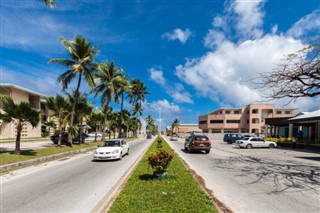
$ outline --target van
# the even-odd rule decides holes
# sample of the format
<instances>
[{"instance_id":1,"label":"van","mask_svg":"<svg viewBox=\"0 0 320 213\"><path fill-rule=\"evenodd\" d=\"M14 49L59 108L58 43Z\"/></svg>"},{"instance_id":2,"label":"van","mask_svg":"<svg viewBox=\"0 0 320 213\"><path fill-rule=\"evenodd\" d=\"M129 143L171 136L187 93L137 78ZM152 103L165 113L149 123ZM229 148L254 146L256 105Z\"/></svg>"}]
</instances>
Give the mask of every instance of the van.
<instances>
[{"instance_id":1,"label":"van","mask_svg":"<svg viewBox=\"0 0 320 213\"><path fill-rule=\"evenodd\" d=\"M238 133L226 133L224 136L223 141L228 143L229 144L235 143L236 141L242 139L244 136L242 134Z\"/></svg>"}]
</instances>

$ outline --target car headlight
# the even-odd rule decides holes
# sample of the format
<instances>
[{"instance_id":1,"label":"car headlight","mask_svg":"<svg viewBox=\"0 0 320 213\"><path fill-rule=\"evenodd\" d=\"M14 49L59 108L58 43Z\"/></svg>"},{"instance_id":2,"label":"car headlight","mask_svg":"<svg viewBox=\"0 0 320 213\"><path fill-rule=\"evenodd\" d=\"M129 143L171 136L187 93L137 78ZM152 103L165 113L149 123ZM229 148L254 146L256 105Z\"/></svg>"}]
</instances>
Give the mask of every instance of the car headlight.
<instances>
[{"instance_id":1,"label":"car headlight","mask_svg":"<svg viewBox=\"0 0 320 213\"><path fill-rule=\"evenodd\" d=\"M114 154L119 153L119 150L115 150L111 153Z\"/></svg>"},{"instance_id":2,"label":"car headlight","mask_svg":"<svg viewBox=\"0 0 320 213\"><path fill-rule=\"evenodd\" d=\"M96 152L95 150L94 154L98 154L97 150Z\"/></svg>"}]
</instances>

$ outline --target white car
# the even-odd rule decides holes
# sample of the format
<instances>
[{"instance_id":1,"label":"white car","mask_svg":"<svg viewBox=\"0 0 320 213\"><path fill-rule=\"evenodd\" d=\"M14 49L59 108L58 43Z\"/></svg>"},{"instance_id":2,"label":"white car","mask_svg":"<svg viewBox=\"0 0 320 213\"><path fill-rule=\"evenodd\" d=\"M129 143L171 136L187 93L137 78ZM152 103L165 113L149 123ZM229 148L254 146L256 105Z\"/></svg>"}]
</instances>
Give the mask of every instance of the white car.
<instances>
[{"instance_id":1,"label":"white car","mask_svg":"<svg viewBox=\"0 0 320 213\"><path fill-rule=\"evenodd\" d=\"M178 136L176 135L174 135L170 137L170 141L178 141Z\"/></svg>"},{"instance_id":2,"label":"white car","mask_svg":"<svg viewBox=\"0 0 320 213\"><path fill-rule=\"evenodd\" d=\"M98 146L100 147L96 149L93 155L93 160L108 160L119 159L121 160L124 155L129 155L129 145L125 140L121 139L111 139L104 141L102 145Z\"/></svg>"},{"instance_id":3,"label":"white car","mask_svg":"<svg viewBox=\"0 0 320 213\"><path fill-rule=\"evenodd\" d=\"M249 148L247 149L256 148L261 148L265 147L269 148L273 148L277 147L277 143L272 141L266 141L262 138L258 137L246 137L239 140L238 139L235 143L235 147L236 146L240 148Z\"/></svg>"},{"instance_id":4,"label":"white car","mask_svg":"<svg viewBox=\"0 0 320 213\"><path fill-rule=\"evenodd\" d=\"M88 134L90 138L91 137L95 137L96 133L96 132L92 132ZM102 137L102 132L97 132L97 138L98 137Z\"/></svg>"}]
</instances>

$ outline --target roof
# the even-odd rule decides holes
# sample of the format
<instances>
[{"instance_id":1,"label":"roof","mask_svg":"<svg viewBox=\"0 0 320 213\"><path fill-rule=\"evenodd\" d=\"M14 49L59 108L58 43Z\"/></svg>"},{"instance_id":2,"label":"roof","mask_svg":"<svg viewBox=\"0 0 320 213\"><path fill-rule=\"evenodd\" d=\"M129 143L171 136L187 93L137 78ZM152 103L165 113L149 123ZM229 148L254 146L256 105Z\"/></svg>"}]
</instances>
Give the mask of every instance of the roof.
<instances>
[{"instance_id":1,"label":"roof","mask_svg":"<svg viewBox=\"0 0 320 213\"><path fill-rule=\"evenodd\" d=\"M0 87L6 87L18 89L29 93L34 95L42 97L46 97L46 95L39 93L23 87L13 84L7 83L0 83Z\"/></svg>"},{"instance_id":2,"label":"roof","mask_svg":"<svg viewBox=\"0 0 320 213\"><path fill-rule=\"evenodd\" d=\"M300 112L296 117L288 119L290 121L302 120L306 120L310 119L319 118L320 120L320 109L312 112L307 113L305 112L300 114Z\"/></svg>"}]
</instances>

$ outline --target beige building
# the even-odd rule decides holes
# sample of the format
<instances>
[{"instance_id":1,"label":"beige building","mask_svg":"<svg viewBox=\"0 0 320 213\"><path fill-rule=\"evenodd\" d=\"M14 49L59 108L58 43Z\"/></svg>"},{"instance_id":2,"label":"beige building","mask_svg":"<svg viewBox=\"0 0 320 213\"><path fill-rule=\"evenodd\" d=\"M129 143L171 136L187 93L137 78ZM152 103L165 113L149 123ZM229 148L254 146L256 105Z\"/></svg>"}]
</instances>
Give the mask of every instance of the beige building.
<instances>
[{"instance_id":1,"label":"beige building","mask_svg":"<svg viewBox=\"0 0 320 213\"><path fill-rule=\"evenodd\" d=\"M198 117L199 124L199 128L206 133L266 133L265 122L265 118L271 118L290 117L294 116L293 109L277 109L274 104L250 104L243 108L221 108L210 113L206 115L202 115Z\"/></svg>"},{"instance_id":2,"label":"beige building","mask_svg":"<svg viewBox=\"0 0 320 213\"><path fill-rule=\"evenodd\" d=\"M29 102L32 107L42 112L41 115L42 115L41 122L39 122L38 126L34 128L29 124L24 125L22 132L21 137L25 138L28 137L41 137L41 124L45 121L47 117L47 113L45 109L45 105L41 101L42 98L45 97L44 95L30 90L13 84L5 83L0 83L0 94L10 96L16 104L23 102ZM14 123L4 124L0 119L0 139L16 138L16 127ZM2 107L0 103L0 111Z\"/></svg>"},{"instance_id":3,"label":"beige building","mask_svg":"<svg viewBox=\"0 0 320 213\"><path fill-rule=\"evenodd\" d=\"M201 132L201 130L198 125L199 124L180 124L178 128L179 129L179 133L185 133L193 131L197 131Z\"/></svg>"}]
</instances>

